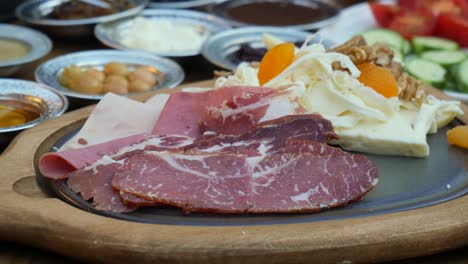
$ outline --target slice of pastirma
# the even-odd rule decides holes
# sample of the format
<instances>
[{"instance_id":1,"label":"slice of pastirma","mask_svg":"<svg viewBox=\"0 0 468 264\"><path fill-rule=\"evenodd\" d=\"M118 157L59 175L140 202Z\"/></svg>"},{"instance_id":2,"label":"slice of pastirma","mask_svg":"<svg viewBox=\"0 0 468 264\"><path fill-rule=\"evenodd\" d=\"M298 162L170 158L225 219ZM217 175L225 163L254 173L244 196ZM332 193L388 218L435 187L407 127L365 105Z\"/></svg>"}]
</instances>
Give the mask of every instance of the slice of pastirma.
<instances>
[{"instance_id":1,"label":"slice of pastirma","mask_svg":"<svg viewBox=\"0 0 468 264\"><path fill-rule=\"evenodd\" d=\"M422 88L425 84L404 73L401 65L393 60L394 55L392 49L380 43L368 46L363 38L358 36L347 43L328 51L320 44L305 45L296 51L293 63L263 86L275 88L293 84L298 88L298 95L299 101L307 112L318 113L331 121L339 138L335 143L345 149L370 153L423 157L429 155L429 147L426 140L427 133L436 133L437 129L447 124L457 116L463 114L460 106L460 102L440 100L430 95L425 95ZM356 65L364 63L371 63L389 70L393 75L398 85L398 95L385 97L381 92L380 87L368 87L358 80L361 73ZM241 85L258 83L257 74L257 69L251 65L241 64L237 70L231 75L218 78L215 84L217 88L227 85ZM269 47L274 43L282 43L277 38L267 42Z\"/></svg>"}]
</instances>

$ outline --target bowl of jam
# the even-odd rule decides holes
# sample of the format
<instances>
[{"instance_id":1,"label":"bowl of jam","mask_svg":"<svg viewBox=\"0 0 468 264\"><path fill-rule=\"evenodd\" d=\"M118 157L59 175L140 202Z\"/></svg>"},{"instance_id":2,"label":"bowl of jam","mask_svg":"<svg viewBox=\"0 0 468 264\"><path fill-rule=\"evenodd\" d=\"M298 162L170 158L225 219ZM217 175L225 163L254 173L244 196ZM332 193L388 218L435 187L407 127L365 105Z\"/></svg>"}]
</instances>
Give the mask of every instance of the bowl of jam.
<instances>
[{"instance_id":1,"label":"bowl of jam","mask_svg":"<svg viewBox=\"0 0 468 264\"><path fill-rule=\"evenodd\" d=\"M34 126L46 120L59 116L65 112L68 106L68 102L65 96L50 88L44 85L33 82L13 79L0 79L0 151L2 151L18 133L26 129Z\"/></svg>"},{"instance_id":2,"label":"bowl of jam","mask_svg":"<svg viewBox=\"0 0 468 264\"><path fill-rule=\"evenodd\" d=\"M294 43L297 47L301 47L305 40L313 34L307 32L285 28L271 27L242 27L221 32L209 37L205 42L202 48L201 54L205 59L217 67L227 70L235 70L239 64L243 62L252 63L260 62L267 50L263 42L264 34L268 34L284 41ZM317 36L309 41L309 43L322 42L326 47L330 47L332 43Z\"/></svg>"},{"instance_id":3,"label":"bowl of jam","mask_svg":"<svg viewBox=\"0 0 468 264\"><path fill-rule=\"evenodd\" d=\"M239 27L248 25L253 26L268 26L293 28L301 30L317 30L335 21L340 13L339 7L326 1L310 0L234 0L230 1L225 1L208 7L209 12L229 20L233 26Z\"/></svg>"}]
</instances>

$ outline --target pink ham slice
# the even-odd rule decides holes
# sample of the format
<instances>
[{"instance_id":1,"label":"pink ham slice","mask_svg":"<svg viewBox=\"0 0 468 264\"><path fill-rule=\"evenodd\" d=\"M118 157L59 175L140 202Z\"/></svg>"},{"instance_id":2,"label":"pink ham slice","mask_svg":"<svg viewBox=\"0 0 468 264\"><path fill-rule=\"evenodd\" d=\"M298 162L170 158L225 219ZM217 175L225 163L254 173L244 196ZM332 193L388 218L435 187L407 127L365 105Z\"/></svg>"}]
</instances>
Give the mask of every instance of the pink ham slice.
<instances>
[{"instance_id":1,"label":"pink ham slice","mask_svg":"<svg viewBox=\"0 0 468 264\"><path fill-rule=\"evenodd\" d=\"M93 199L93 204L97 210L118 212L122 213L134 211L138 206L154 206L158 203L127 195L124 200L119 191L113 189L111 183L114 173L126 163L129 156L142 151L162 151L170 149L175 152L181 151L181 148L193 142L191 139L183 136L147 136L146 139L128 146L123 147L109 156L104 156L89 166L75 171L69 174L67 184L75 193L80 193L85 200Z\"/></svg>"},{"instance_id":2,"label":"pink ham slice","mask_svg":"<svg viewBox=\"0 0 468 264\"><path fill-rule=\"evenodd\" d=\"M120 149L133 143L138 142L148 137L148 134L139 134L102 143L79 149L75 149L58 152L47 153L42 156L39 161L39 169L42 175L48 178L55 179L63 179L67 177L67 174L76 170L92 164L105 155L112 154Z\"/></svg>"},{"instance_id":3,"label":"pink ham slice","mask_svg":"<svg viewBox=\"0 0 468 264\"><path fill-rule=\"evenodd\" d=\"M310 212L332 207L341 206L359 198L373 188L378 183L376 167L363 156L332 151L327 155L317 155L305 153L293 154L276 154L254 157L248 157L244 155L220 154L190 155L165 152L144 151L130 156L127 163L116 172L112 182L113 187L123 192L154 201L179 207L186 212L204 212L237 213L241 212L264 213Z\"/></svg>"}]
</instances>

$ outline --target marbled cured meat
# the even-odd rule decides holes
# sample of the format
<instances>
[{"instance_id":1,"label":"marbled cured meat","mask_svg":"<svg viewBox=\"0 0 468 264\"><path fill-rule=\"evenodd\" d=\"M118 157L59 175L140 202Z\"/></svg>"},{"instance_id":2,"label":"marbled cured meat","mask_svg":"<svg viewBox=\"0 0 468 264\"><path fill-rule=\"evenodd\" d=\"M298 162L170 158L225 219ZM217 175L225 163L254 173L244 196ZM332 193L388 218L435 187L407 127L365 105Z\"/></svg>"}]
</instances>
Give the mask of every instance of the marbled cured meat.
<instances>
[{"instance_id":1,"label":"marbled cured meat","mask_svg":"<svg viewBox=\"0 0 468 264\"><path fill-rule=\"evenodd\" d=\"M265 213L309 212L344 205L359 198L373 188L378 183L376 167L367 159L344 152L337 156L335 151L331 155L295 154L276 154L253 157L243 155L221 154L190 155L165 152L146 151L130 156L125 166L115 173L112 185L121 191L158 202L179 207L188 212L200 211L205 212L236 213L242 212Z\"/></svg>"},{"instance_id":2,"label":"marbled cured meat","mask_svg":"<svg viewBox=\"0 0 468 264\"><path fill-rule=\"evenodd\" d=\"M109 156L105 155L91 165L75 171L67 175L68 179L67 183L72 190L77 193L81 193L82 197L86 200L93 199L93 203L96 209L101 210L119 212L129 212L134 210L138 206L156 205L156 203L146 201L127 195L126 204L118 191L112 188L111 183L114 173L126 163L128 158L135 153L145 151L158 151L171 150L175 152L180 151L182 147L193 142L191 139L183 136L147 136L147 138L137 143L122 148Z\"/></svg>"},{"instance_id":3,"label":"marbled cured meat","mask_svg":"<svg viewBox=\"0 0 468 264\"><path fill-rule=\"evenodd\" d=\"M234 97L220 105L215 107L211 106L207 107L209 121L205 125L205 129L219 134L228 135L240 135L250 130L259 123L269 120L278 118L283 116L303 113L304 109L297 103L296 96L290 86L273 90L269 92L260 94L247 94L241 97Z\"/></svg>"},{"instance_id":4,"label":"marbled cured meat","mask_svg":"<svg viewBox=\"0 0 468 264\"><path fill-rule=\"evenodd\" d=\"M164 204L162 204L149 200L135 196L131 194L123 193L125 192L120 192L120 195L122 199L124 204L129 207L147 207L160 206L164 206Z\"/></svg>"},{"instance_id":5,"label":"marbled cured meat","mask_svg":"<svg viewBox=\"0 0 468 264\"><path fill-rule=\"evenodd\" d=\"M245 154L249 156L255 156L282 152L286 146L286 140L303 140L321 142L327 142L337 138L336 134L333 131L332 123L317 114L306 114L304 115L290 115L267 121L257 124L251 129L241 135L226 135L222 134L203 140L197 140L192 144L185 147L187 153L230 153Z\"/></svg>"},{"instance_id":6,"label":"marbled cured meat","mask_svg":"<svg viewBox=\"0 0 468 264\"><path fill-rule=\"evenodd\" d=\"M136 153L128 158L126 165L116 172L112 182L115 189L164 204L176 206L188 211L229 212L233 213L242 212L249 206L249 197L250 191L249 182L251 177L248 164L244 155L216 154L190 155L167 152L146 151L141 153Z\"/></svg>"},{"instance_id":7,"label":"marbled cured meat","mask_svg":"<svg viewBox=\"0 0 468 264\"><path fill-rule=\"evenodd\" d=\"M218 134L232 134L237 135L242 134L249 130L257 123L282 116L302 113L303 109L297 101L293 89L284 88L280 89L274 89L261 87L235 86L200 92L177 92L172 94L166 104L153 131L153 134L185 135L194 138L199 138L204 132L208 131Z\"/></svg>"},{"instance_id":8,"label":"marbled cured meat","mask_svg":"<svg viewBox=\"0 0 468 264\"><path fill-rule=\"evenodd\" d=\"M271 93L275 89L258 87L240 87L235 86L231 87L226 87L218 89L198 92L178 92L172 93L166 103L154 128L153 134L185 135L193 138L197 138L205 131L201 131L202 125L209 122L208 107L216 107L230 100L234 97L251 97L249 96Z\"/></svg>"}]
</instances>

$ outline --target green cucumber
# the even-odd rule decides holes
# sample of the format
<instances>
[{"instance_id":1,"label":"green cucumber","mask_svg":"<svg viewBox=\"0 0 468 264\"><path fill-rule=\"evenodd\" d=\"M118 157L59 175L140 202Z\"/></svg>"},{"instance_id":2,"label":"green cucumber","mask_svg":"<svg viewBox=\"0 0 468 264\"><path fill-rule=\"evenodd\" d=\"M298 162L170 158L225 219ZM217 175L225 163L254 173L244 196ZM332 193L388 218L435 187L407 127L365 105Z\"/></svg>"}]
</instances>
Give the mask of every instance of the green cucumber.
<instances>
[{"instance_id":1,"label":"green cucumber","mask_svg":"<svg viewBox=\"0 0 468 264\"><path fill-rule=\"evenodd\" d=\"M448 71L440 65L424 59L419 58L415 58L410 60L406 64L406 68L409 73L416 78L426 83L426 84L434 86L440 88L444 87L445 78Z\"/></svg>"},{"instance_id":2,"label":"green cucumber","mask_svg":"<svg viewBox=\"0 0 468 264\"><path fill-rule=\"evenodd\" d=\"M428 50L456 50L458 49L458 45L456 42L446 39L435 37L414 37L412 40L413 47L416 53L421 53Z\"/></svg>"},{"instance_id":3,"label":"green cucumber","mask_svg":"<svg viewBox=\"0 0 468 264\"><path fill-rule=\"evenodd\" d=\"M466 59L458 65L455 77L457 81L458 86L458 90L462 92L468 93L468 59Z\"/></svg>"},{"instance_id":4,"label":"green cucumber","mask_svg":"<svg viewBox=\"0 0 468 264\"><path fill-rule=\"evenodd\" d=\"M393 31L386 29L382 29L378 28L380 29L371 29L365 32L361 33L368 44L371 45L378 42L380 43L384 43L398 50L402 51L403 42L404 40L400 34L394 31Z\"/></svg>"},{"instance_id":5,"label":"green cucumber","mask_svg":"<svg viewBox=\"0 0 468 264\"><path fill-rule=\"evenodd\" d=\"M401 52L402 52L404 56L405 55L409 54L411 51L411 46L410 42L404 39L403 38Z\"/></svg>"},{"instance_id":6,"label":"green cucumber","mask_svg":"<svg viewBox=\"0 0 468 264\"><path fill-rule=\"evenodd\" d=\"M432 61L432 62L437 63L443 66L448 67L455 65L461 62L466 58L466 54L462 51L458 50L432 50L430 51L426 51L421 54L421 58Z\"/></svg>"}]
</instances>

